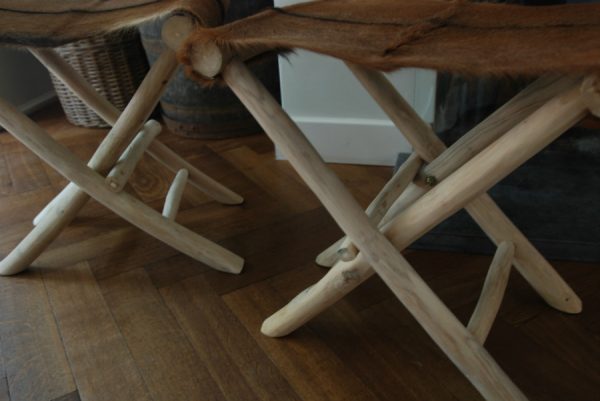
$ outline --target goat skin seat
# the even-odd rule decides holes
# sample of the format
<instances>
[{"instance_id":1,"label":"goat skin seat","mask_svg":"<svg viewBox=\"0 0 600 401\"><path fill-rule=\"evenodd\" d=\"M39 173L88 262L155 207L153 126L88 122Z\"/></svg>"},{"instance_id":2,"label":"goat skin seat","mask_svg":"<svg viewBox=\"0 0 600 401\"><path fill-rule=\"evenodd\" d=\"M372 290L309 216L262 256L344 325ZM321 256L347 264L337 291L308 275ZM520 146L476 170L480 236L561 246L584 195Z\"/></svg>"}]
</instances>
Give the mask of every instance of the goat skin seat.
<instances>
[{"instance_id":1,"label":"goat skin seat","mask_svg":"<svg viewBox=\"0 0 600 401\"><path fill-rule=\"evenodd\" d=\"M325 0L298 4L283 8L274 8L230 24L209 29L199 28L189 40L180 54L181 61L191 65L193 52L211 42L232 54L238 51L257 55L268 51L285 51L299 48L331 56L367 67L385 71L406 67L420 67L471 75L518 75L531 76L549 72L582 74L600 71L600 4L574 4L536 7L504 4L478 3L462 0Z\"/></svg>"},{"instance_id":2,"label":"goat skin seat","mask_svg":"<svg viewBox=\"0 0 600 401\"><path fill-rule=\"evenodd\" d=\"M59 45L67 42L129 27L166 14L177 12L184 12L192 14L205 26L212 26L222 23L225 11L230 0L59 0L0 0L0 43L38 47Z\"/></svg>"}]
</instances>

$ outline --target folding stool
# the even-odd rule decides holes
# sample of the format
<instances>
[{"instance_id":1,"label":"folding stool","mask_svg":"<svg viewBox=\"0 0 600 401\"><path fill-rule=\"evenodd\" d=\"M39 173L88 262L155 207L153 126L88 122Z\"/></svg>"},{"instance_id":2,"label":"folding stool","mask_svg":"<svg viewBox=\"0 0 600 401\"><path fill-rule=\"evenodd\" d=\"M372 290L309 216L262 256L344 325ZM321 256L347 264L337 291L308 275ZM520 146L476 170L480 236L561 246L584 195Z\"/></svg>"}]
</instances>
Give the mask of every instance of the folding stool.
<instances>
[{"instance_id":1,"label":"folding stool","mask_svg":"<svg viewBox=\"0 0 600 401\"><path fill-rule=\"evenodd\" d=\"M593 72L600 68L597 35L600 31L599 6L565 6L559 9L539 9L538 25L522 20L506 29L542 29L537 40L544 40L544 29L558 29L557 40L583 42L565 49L576 55L590 55L590 60L540 68L540 72L558 72L553 76L543 76L448 149L377 69L390 69L407 66L444 68L444 56L458 46L452 40L435 42L436 34L460 35L465 23L487 35L502 34L491 20L469 20L470 13L499 14L505 21L524 9L519 6L475 5L459 1L389 1L329 0L270 10L226 26L196 30L179 53L191 72L200 78L221 79L234 91L327 209L349 239L341 239L318 257L318 263L333 266L318 283L303 292L263 323L262 333L275 337L287 335L340 299L376 272L438 345L487 400L526 400L525 396L496 363L483 346L501 303L511 266L515 267L549 305L568 313L579 313L582 307L580 299L485 192L592 111L600 116L600 84ZM414 152L365 212L320 157L296 125L245 66L244 62L266 52L302 48L341 58L414 147ZM497 246L478 304L466 328L433 292L399 252L439 223L464 207ZM500 73L519 73L517 63L501 66L485 60L470 70L458 59L448 70L485 73L488 68ZM573 37L562 37L573 32L557 13L566 17L588 10L584 29ZM390 21L392 13L402 6L409 16L429 15L418 23ZM484 49L480 43L467 43L465 53L474 64ZM388 35L391 29L405 29L396 47ZM513 36L513 43L521 50L533 45ZM351 41L343 34L351 35L358 25L367 27ZM419 59L420 45L427 49L438 49L440 54L427 53ZM371 5L377 5L379 13L364 12ZM541 54L549 60L563 55ZM373 52L369 48L372 42L381 45ZM531 75L537 71L533 69L523 71ZM505 49L502 55L509 55L511 49Z\"/></svg>"},{"instance_id":2,"label":"folding stool","mask_svg":"<svg viewBox=\"0 0 600 401\"><path fill-rule=\"evenodd\" d=\"M122 113L100 95L76 72L52 50L29 48L34 55L112 127L94 154L87 166L25 115L5 101L0 99L0 125L15 136L18 140L71 182L34 220L35 227L0 264L0 275L16 274L34 263L45 249L75 217L91 196L129 222L183 253L215 269L231 273L240 273L244 262L242 258L174 221L187 182L223 204L236 205L243 202L243 198L203 173L156 139L161 129L160 123L151 120L146 122L178 65L175 52L169 49L165 50L150 70L130 102ZM162 215L122 190L145 152L177 174L167 194ZM63 7L62 2L23 2L24 11L41 10L52 6ZM92 240L83 253L87 259L106 248L106 244ZM56 258L62 265L77 262L67 253L63 252ZM141 19L153 18L156 10L143 10L141 15L134 15L136 24ZM0 28L9 32L8 37L18 37L19 25ZM174 37L178 33L167 29L164 36ZM86 13L76 17L86 20ZM44 42L43 37L36 37L36 41ZM168 6L178 2L168 1ZM44 265L44 257L38 264ZM82 258L81 250L76 257Z\"/></svg>"}]
</instances>

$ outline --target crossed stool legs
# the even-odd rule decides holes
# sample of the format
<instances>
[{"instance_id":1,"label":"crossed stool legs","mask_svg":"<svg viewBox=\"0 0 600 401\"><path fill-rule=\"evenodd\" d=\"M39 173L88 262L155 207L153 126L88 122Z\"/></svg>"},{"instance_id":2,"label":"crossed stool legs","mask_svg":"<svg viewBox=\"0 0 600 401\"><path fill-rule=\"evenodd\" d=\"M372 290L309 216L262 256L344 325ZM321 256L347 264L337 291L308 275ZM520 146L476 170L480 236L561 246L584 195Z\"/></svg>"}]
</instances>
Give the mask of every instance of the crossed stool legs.
<instances>
[{"instance_id":1,"label":"crossed stool legs","mask_svg":"<svg viewBox=\"0 0 600 401\"><path fill-rule=\"evenodd\" d=\"M447 150L428 125L422 121L380 73L349 65L351 69L413 145L415 152L365 213L336 176L326 165L295 124L239 59L218 53L191 61L195 70L206 75L206 71L220 72L224 80L251 112L344 231L348 238L337 243L320 260L333 261L332 253L342 257L320 281L300 294L286 306L264 322L262 332L270 336L282 336L291 332L337 301L376 272L438 345L487 400L523 400L527 399L484 349L483 344L501 302L510 266L514 265L550 305L565 312L576 313L582 309L580 299L484 192L535 154L588 113L590 101L582 93L580 79L544 79L537 82L464 138L460 144ZM464 206L498 246L482 295L469 325L465 327L439 299L399 252L434 226ZM389 204L405 189L404 195L387 211Z\"/></svg>"},{"instance_id":2,"label":"crossed stool legs","mask_svg":"<svg viewBox=\"0 0 600 401\"><path fill-rule=\"evenodd\" d=\"M562 311L576 313L581 310L581 301L578 297L484 192L543 148L587 114L589 103L582 94L580 80L540 81L492 117L483 127L476 130L451 152L461 151L459 156L445 155L449 159L456 157L453 174L443 168L454 163L433 164L433 160L444 151L444 147L430 129L399 96L381 74L350 65L352 70L413 144L418 157L431 163L424 173L440 182L412 203L378 230L337 178L326 166L295 125L239 61L234 60L223 71L224 79L250 110L322 202L351 241L360 251L352 260L337 262L321 281L303 292L281 310L265 321L262 330L268 336L286 335L337 301L375 272L379 275L434 340L487 400L522 400L526 399L482 346L500 304L508 276L508 269L512 263L549 304ZM461 324L398 252L463 206L499 247L486 281L482 295L468 328ZM404 177L411 175L416 169L413 157L399 173ZM403 177L398 187L406 185Z\"/></svg>"},{"instance_id":3,"label":"crossed stool legs","mask_svg":"<svg viewBox=\"0 0 600 401\"><path fill-rule=\"evenodd\" d=\"M37 155L72 182L34 219L35 227L0 264L0 273L5 275L18 273L33 263L47 247L74 218L91 196L131 223L180 251L218 270L239 274L243 265L243 259L209 240L174 222L175 216L186 181L223 204L238 204L244 201L241 197L201 172L154 138L160 131L160 125L153 121L144 124L157 103L178 64L174 51L166 50L152 67L123 113L97 94L94 89L57 55L52 50L32 50L33 54L113 127L97 149L87 166L61 145L56 142L36 124L9 104L0 99L0 124ZM138 162L145 151L177 174L168 194L162 214L155 211L122 190ZM108 173L106 178L100 174Z\"/></svg>"}]
</instances>

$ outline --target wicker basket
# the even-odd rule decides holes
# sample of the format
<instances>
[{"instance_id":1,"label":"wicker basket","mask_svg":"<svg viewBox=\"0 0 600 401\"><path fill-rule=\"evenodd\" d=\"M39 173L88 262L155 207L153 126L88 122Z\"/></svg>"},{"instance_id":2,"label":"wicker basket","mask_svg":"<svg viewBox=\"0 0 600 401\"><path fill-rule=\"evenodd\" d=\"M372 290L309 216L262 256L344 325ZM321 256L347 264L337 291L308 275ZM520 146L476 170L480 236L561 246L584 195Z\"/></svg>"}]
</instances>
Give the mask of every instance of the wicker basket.
<instances>
[{"instance_id":1,"label":"wicker basket","mask_svg":"<svg viewBox=\"0 0 600 401\"><path fill-rule=\"evenodd\" d=\"M126 106L148 70L148 65L137 31L126 31L85 39L56 48L57 52L72 66L104 97L121 110ZM106 123L90 109L59 80L51 74L53 83L67 118L73 124L86 127L108 127Z\"/></svg>"}]
</instances>

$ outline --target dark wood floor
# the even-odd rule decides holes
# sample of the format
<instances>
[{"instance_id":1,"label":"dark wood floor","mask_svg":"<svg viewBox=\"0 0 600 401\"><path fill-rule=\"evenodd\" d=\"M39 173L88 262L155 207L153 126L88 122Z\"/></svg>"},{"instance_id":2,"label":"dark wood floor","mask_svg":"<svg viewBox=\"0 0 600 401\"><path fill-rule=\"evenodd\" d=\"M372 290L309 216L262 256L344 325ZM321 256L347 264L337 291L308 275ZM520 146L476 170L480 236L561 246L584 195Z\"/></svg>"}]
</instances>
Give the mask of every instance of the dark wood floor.
<instances>
[{"instance_id":1,"label":"dark wood floor","mask_svg":"<svg viewBox=\"0 0 600 401\"><path fill-rule=\"evenodd\" d=\"M269 339L259 334L260 323L304 288L318 280L325 272L312 263L316 254L341 234L333 222L285 161L274 161L272 144L262 135L230 140L206 142L186 140L166 134L166 142L199 167L243 195L247 201L242 207L224 207L197 192L188 191L178 221L246 257L246 269L239 277L215 272L135 230L123 246L81 263L58 269L33 269L20 275L0 279L0 400L106 400L239 401L262 400L285 401L374 401L481 400L480 396L431 341L377 277L295 333L284 339ZM512 275L506 298L486 346L495 358L532 401L600 401L600 265L558 262L554 264L583 299L585 312L574 317L547 307L516 273ZM5 133L0 135L0 254L5 255L28 232L35 214L66 182ZM467 320L475 304L490 257L448 253L409 251L406 255L431 286L463 321ZM93 201L50 248L68 247L95 236L116 234L128 225ZM36 116L43 126L83 158L90 156L104 131L73 128L54 110ZM392 172L387 168L340 165L333 167L364 206ZM154 207L160 208L171 175L147 159L131 181L131 189Z\"/></svg>"}]
</instances>

